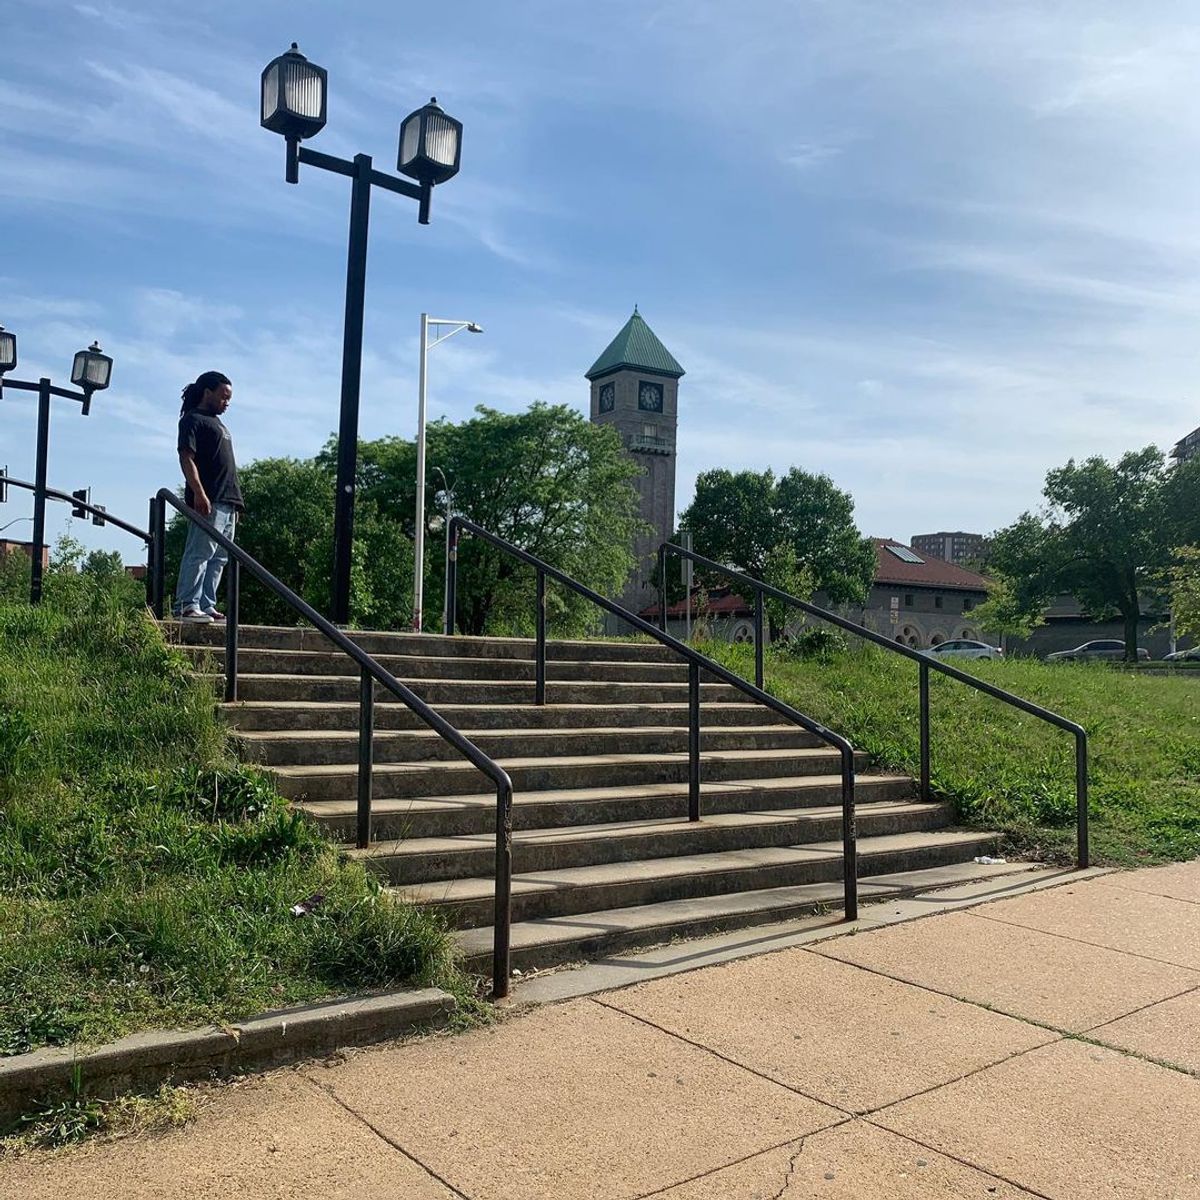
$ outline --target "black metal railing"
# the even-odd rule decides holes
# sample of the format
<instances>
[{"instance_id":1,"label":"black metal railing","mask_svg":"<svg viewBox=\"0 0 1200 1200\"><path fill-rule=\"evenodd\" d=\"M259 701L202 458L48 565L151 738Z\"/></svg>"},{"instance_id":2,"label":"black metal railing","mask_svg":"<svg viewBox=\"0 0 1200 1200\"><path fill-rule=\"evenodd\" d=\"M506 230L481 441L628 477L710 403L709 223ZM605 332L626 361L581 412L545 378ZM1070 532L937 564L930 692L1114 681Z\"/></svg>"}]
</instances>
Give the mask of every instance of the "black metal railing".
<instances>
[{"instance_id":1,"label":"black metal railing","mask_svg":"<svg viewBox=\"0 0 1200 1200\"><path fill-rule=\"evenodd\" d=\"M739 586L753 590L755 598L755 674L757 687L762 689L764 678L763 596L769 596L916 662L919 668L920 793L923 800L931 800L930 765L931 758L929 672L934 670L1072 734L1075 738L1076 780L1077 866L1084 869L1090 862L1088 819L1088 757L1087 734L1081 726L1053 712L934 658L893 641L885 636L672 542L663 542L658 551L660 624L666 629L666 574L668 554L675 554L736 581Z\"/></svg>"},{"instance_id":2,"label":"black metal railing","mask_svg":"<svg viewBox=\"0 0 1200 1200\"><path fill-rule=\"evenodd\" d=\"M371 840L371 818L375 682L385 688L493 782L497 793L495 866L496 870L493 951L493 995L499 999L508 995L510 974L513 785L507 773L390 672L209 522L164 487L152 501L153 571L151 605L158 619L162 619L165 594L165 553L166 509L169 504L228 553L226 606L225 699L237 700L238 646L240 574L242 568L307 620L331 642L356 662L360 669L356 837L358 848L366 848Z\"/></svg>"},{"instance_id":3,"label":"black metal railing","mask_svg":"<svg viewBox=\"0 0 1200 1200\"><path fill-rule=\"evenodd\" d=\"M117 517L101 506L95 506L73 495L47 486L43 491L44 498L64 502L83 510L90 515L116 527L142 540L147 546L149 553L153 555L153 540L150 533L131 524ZM14 478L0 471L0 484L25 489L37 495L38 489L35 483ZM150 599L152 564L147 562L146 588L148 603Z\"/></svg>"},{"instance_id":4,"label":"black metal railing","mask_svg":"<svg viewBox=\"0 0 1200 1200\"><path fill-rule=\"evenodd\" d=\"M546 639L545 588L547 578L557 582L670 649L688 663L688 780L689 784L688 819L694 822L700 820L700 670L740 691L838 750L841 759L844 919L855 920L858 912L854 751L849 741L702 654L533 555L508 542L462 516L453 516L447 529L449 558L445 630L448 636L455 633L458 547L460 532L465 531L533 568L536 573L535 704L546 705Z\"/></svg>"}]
</instances>

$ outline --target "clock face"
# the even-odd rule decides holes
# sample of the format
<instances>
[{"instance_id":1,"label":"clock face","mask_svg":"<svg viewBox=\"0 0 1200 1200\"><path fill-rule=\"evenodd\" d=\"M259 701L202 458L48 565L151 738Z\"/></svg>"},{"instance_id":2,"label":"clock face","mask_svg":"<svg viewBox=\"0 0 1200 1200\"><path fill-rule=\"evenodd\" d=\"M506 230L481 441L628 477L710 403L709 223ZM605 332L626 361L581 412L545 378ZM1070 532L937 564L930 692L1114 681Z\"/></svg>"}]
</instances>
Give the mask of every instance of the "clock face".
<instances>
[{"instance_id":1,"label":"clock face","mask_svg":"<svg viewBox=\"0 0 1200 1200\"><path fill-rule=\"evenodd\" d=\"M602 385L599 392L599 410L602 412L608 412L613 410L615 405L615 385L611 382Z\"/></svg>"},{"instance_id":2,"label":"clock face","mask_svg":"<svg viewBox=\"0 0 1200 1200\"><path fill-rule=\"evenodd\" d=\"M641 382L639 386L638 399L639 410L658 412L663 412L663 390L661 384L646 382Z\"/></svg>"}]
</instances>

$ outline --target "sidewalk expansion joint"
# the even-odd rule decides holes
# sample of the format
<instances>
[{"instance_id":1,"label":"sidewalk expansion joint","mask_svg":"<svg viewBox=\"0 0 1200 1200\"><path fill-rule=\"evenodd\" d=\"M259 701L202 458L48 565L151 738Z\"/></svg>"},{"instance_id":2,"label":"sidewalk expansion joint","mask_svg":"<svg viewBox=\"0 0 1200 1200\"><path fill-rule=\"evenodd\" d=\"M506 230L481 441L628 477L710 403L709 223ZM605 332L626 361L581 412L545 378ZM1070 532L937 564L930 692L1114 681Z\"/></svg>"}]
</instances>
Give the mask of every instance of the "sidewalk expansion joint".
<instances>
[{"instance_id":1,"label":"sidewalk expansion joint","mask_svg":"<svg viewBox=\"0 0 1200 1200\"><path fill-rule=\"evenodd\" d=\"M1187 904L1200 905L1200 899L1194 899L1165 893L1148 891L1144 889L1130 887L1120 882L1122 872L1115 872L1105 877L1106 883L1110 886L1118 887L1125 891L1138 895L1151 896Z\"/></svg>"},{"instance_id":2,"label":"sidewalk expansion joint","mask_svg":"<svg viewBox=\"0 0 1200 1200\"><path fill-rule=\"evenodd\" d=\"M764 1081L843 1114L843 1120L860 1114L852 1110L803 1090L764 1073L736 1059L723 1054L711 1047L663 1027L643 1016L626 1011L597 997L593 996L588 998L592 1002L622 1016L638 1022L667 1036L688 1045L729 1065L753 1075ZM829 1128L843 1122L835 1121L821 1128Z\"/></svg>"},{"instance_id":3,"label":"sidewalk expansion joint","mask_svg":"<svg viewBox=\"0 0 1200 1200\"><path fill-rule=\"evenodd\" d=\"M1025 931L1039 933L1099 949L1107 950L1167 966L1195 972L1197 969L1178 962L1126 949L1118 949L1113 946L1035 927L1001 919L973 909L968 914L990 921Z\"/></svg>"},{"instance_id":4,"label":"sidewalk expansion joint","mask_svg":"<svg viewBox=\"0 0 1200 1200\"><path fill-rule=\"evenodd\" d=\"M359 1122L378 1138L438 1182L461 1200L474 1200L471 1196L460 1189L410 1152L406 1148L339 1097L332 1087L319 1082L303 1070L297 1073L312 1087L330 1099L354 1119Z\"/></svg>"},{"instance_id":5,"label":"sidewalk expansion joint","mask_svg":"<svg viewBox=\"0 0 1200 1200\"><path fill-rule=\"evenodd\" d=\"M908 1134L899 1132L872 1120L868 1117L861 1118L868 1124L889 1135L903 1139L929 1152L948 1159L973 1171L978 1172L1005 1184L1022 1193L1037 1197L1041 1200L1057 1200L1057 1198L1044 1193L1029 1185L999 1174L980 1164L956 1154L949 1150L932 1145Z\"/></svg>"}]
</instances>

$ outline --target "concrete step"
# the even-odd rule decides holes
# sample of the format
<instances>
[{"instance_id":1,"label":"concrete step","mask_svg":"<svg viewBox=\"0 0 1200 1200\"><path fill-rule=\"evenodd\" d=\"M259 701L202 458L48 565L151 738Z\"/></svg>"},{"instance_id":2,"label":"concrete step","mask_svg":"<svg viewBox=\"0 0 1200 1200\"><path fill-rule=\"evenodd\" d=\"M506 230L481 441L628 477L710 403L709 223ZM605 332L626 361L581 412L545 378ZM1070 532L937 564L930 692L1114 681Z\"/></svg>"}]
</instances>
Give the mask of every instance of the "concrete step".
<instances>
[{"instance_id":1,"label":"concrete step","mask_svg":"<svg viewBox=\"0 0 1200 1200\"><path fill-rule=\"evenodd\" d=\"M477 730L459 727L462 734L492 758L595 755L687 753L688 727L630 726L612 728ZM241 732L235 736L245 759L268 766L357 764L359 745L358 731ZM819 738L793 725L701 727L701 751L814 748L824 745ZM374 763L461 759L459 751L429 728L421 730L377 731L373 741Z\"/></svg>"},{"instance_id":2,"label":"concrete step","mask_svg":"<svg viewBox=\"0 0 1200 1200\"><path fill-rule=\"evenodd\" d=\"M686 782L651 784L634 788L610 787L519 792L514 796L513 829L564 827L626 821L667 820L687 815L688 789ZM373 838L381 840L414 837L441 837L495 831L497 797L491 792L456 796L377 799L373 800ZM841 804L841 775L802 776L701 783L701 810L704 815ZM299 801L295 806L334 840L348 842L355 836L356 800ZM910 800L915 797L915 785L909 776L859 774L854 781L857 803Z\"/></svg>"},{"instance_id":3,"label":"concrete step","mask_svg":"<svg viewBox=\"0 0 1200 1200\"><path fill-rule=\"evenodd\" d=\"M536 666L532 660L470 658L461 655L438 658L380 654L373 656L376 662L403 682L411 684L419 680L481 679L526 681L533 683ZM340 651L331 652L245 649L239 651L238 670L257 675L278 674L288 676L351 676L357 679L361 668L351 657ZM687 664L628 661L547 661L547 680L565 680L660 683L687 683ZM224 671L224 651L202 646L183 646L184 651L212 671Z\"/></svg>"},{"instance_id":4,"label":"concrete step","mask_svg":"<svg viewBox=\"0 0 1200 1200\"><path fill-rule=\"evenodd\" d=\"M606 730L625 725L648 726L687 726L688 710L686 704L657 703L636 705L548 704L543 706L519 704L489 705L439 704L437 712L456 728L478 730L522 729L526 730L576 729L585 725ZM220 706L226 722L236 730L252 732L316 730L358 731L359 709L357 701L241 701ZM702 727L778 726L793 727L781 716L754 702L706 702L702 709ZM428 729L418 716L401 703L377 706L374 719L377 730Z\"/></svg>"},{"instance_id":5,"label":"concrete step","mask_svg":"<svg viewBox=\"0 0 1200 1200\"><path fill-rule=\"evenodd\" d=\"M637 787L650 783L677 783L687 780L688 756L683 754L629 754L515 758L500 760L500 764L509 774L516 792L566 788L607 787ZM813 748L790 750L736 750L704 752L701 757L701 778L706 781L829 773L839 769L840 755L830 750ZM381 763L373 771L373 798L448 796L477 792L485 778L470 762L456 761ZM290 800L348 799L356 795L357 767L344 765L273 767L280 793ZM856 770L866 767L866 755L856 755Z\"/></svg>"},{"instance_id":6,"label":"concrete step","mask_svg":"<svg viewBox=\"0 0 1200 1200\"><path fill-rule=\"evenodd\" d=\"M842 848L839 840L786 847L768 847L568 868L513 875L512 912L516 922L745 891L825 883L842 878ZM999 835L978 832L930 831L863 838L858 842L860 876L921 869L968 860L993 848ZM457 929L485 925L493 919L494 881L491 875L403 886L392 890L400 897L441 912Z\"/></svg>"},{"instance_id":7,"label":"concrete step","mask_svg":"<svg viewBox=\"0 0 1200 1200\"><path fill-rule=\"evenodd\" d=\"M309 675L247 674L239 671L239 699L253 701L299 701L320 702L357 701L359 679L348 675L317 676ZM646 703L687 703L688 687L686 683L597 682L562 680L547 683L547 703L556 704L632 705ZM434 708L446 704L533 704L535 683L509 680L451 680L411 681L407 686ZM730 685L700 683L702 704L745 700L745 695ZM376 699L384 703L400 703L384 688L376 686ZM224 685L222 676L212 676L214 691Z\"/></svg>"},{"instance_id":8,"label":"concrete step","mask_svg":"<svg viewBox=\"0 0 1200 1200\"><path fill-rule=\"evenodd\" d=\"M346 630L347 636L369 654L445 657L459 655L476 658L533 660L536 643L531 639L416 634L399 631ZM547 645L548 659L559 660L677 662L679 657L665 647L649 640L560 640L549 637ZM291 627L240 625L239 645L246 649L339 652L325 636L312 627ZM223 650L225 637L224 625L181 625L176 622L163 622L163 629L171 641L186 646L207 646Z\"/></svg>"},{"instance_id":9,"label":"concrete step","mask_svg":"<svg viewBox=\"0 0 1200 1200\"><path fill-rule=\"evenodd\" d=\"M704 896L554 918L536 919L514 923L511 929L511 959L513 967L526 972L572 962L608 958L626 951L727 931L786 922L826 912L838 913L843 903L842 884L836 881ZM860 905L897 900L927 891L974 881L997 868L976 867L970 862L869 877L859 885ZM493 927L481 926L453 932L467 971L491 977Z\"/></svg>"},{"instance_id":10,"label":"concrete step","mask_svg":"<svg viewBox=\"0 0 1200 1200\"><path fill-rule=\"evenodd\" d=\"M519 830L513 837L514 873L542 872L613 863L769 847L786 847L841 838L841 805L707 815L693 824L684 815L671 820L623 822L564 828ZM347 853L396 886L483 876L494 871L495 831L450 837L419 838L376 843L364 850L350 849ZM884 802L855 804L859 837L888 835L943 828L953 823L954 812L951 804Z\"/></svg>"}]
</instances>

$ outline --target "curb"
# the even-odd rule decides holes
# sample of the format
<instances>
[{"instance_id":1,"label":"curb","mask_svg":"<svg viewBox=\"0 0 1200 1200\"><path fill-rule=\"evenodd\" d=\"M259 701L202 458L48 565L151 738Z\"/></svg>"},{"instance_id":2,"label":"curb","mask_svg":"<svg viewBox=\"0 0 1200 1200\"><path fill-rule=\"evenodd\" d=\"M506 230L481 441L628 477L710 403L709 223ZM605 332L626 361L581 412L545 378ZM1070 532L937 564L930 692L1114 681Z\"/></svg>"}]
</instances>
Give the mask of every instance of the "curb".
<instances>
[{"instance_id":1,"label":"curb","mask_svg":"<svg viewBox=\"0 0 1200 1200\"><path fill-rule=\"evenodd\" d=\"M88 1097L110 1098L126 1091L152 1089L163 1083L217 1077L241 1071L267 1069L348 1046L364 1045L394 1038L417 1027L432 1028L444 1025L456 1007L454 997L438 988L426 988L278 1011L230 1026L209 1026L189 1031L152 1031L135 1034L84 1053L77 1048L46 1048L0 1060L0 1129L10 1126L36 1103L70 1096L76 1068L80 1070L81 1086Z\"/></svg>"}]
</instances>

